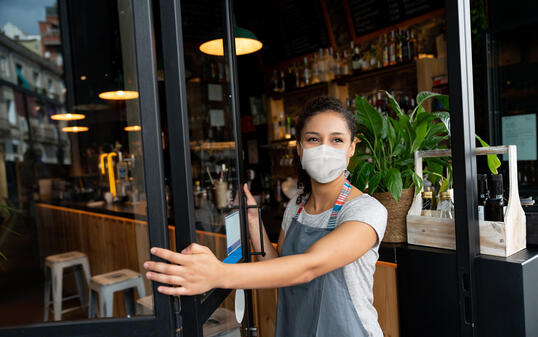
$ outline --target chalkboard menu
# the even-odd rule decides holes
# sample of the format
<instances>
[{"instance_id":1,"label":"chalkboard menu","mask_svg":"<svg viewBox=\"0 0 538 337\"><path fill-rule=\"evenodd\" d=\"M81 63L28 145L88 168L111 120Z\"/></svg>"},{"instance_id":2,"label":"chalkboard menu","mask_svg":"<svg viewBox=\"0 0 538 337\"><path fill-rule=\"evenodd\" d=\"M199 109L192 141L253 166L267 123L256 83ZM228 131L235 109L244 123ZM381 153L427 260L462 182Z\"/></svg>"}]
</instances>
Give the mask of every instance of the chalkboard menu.
<instances>
[{"instance_id":1,"label":"chalkboard menu","mask_svg":"<svg viewBox=\"0 0 538 337\"><path fill-rule=\"evenodd\" d=\"M317 50L321 47L329 47L330 43L320 3L320 1L302 0L294 0L292 1L286 1L263 8L256 13L256 18L252 18L251 20L256 35L264 44L261 52L265 66L279 63L292 58L310 53Z\"/></svg>"},{"instance_id":2,"label":"chalkboard menu","mask_svg":"<svg viewBox=\"0 0 538 337\"><path fill-rule=\"evenodd\" d=\"M348 0L349 8L353 21L356 36L360 36L398 23L406 20L432 11L444 7L444 0Z\"/></svg>"}]
</instances>

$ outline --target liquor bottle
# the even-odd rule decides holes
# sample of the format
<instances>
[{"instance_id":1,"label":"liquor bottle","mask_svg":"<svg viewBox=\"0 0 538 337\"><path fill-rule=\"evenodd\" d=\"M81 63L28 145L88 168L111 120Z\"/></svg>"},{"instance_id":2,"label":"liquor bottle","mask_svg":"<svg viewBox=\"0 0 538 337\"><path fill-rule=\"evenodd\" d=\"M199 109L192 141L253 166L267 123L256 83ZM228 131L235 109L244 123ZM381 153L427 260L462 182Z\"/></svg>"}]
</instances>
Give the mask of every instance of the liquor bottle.
<instances>
[{"instance_id":1,"label":"liquor bottle","mask_svg":"<svg viewBox=\"0 0 538 337\"><path fill-rule=\"evenodd\" d=\"M396 47L396 61L397 63L401 63L403 60L403 41L404 37L401 28L399 28L398 31Z\"/></svg>"},{"instance_id":2,"label":"liquor bottle","mask_svg":"<svg viewBox=\"0 0 538 337\"><path fill-rule=\"evenodd\" d=\"M311 84L311 72L309 63L307 57L304 57L303 74L303 79L302 83L304 83L303 87L304 86L307 86Z\"/></svg>"},{"instance_id":3,"label":"liquor bottle","mask_svg":"<svg viewBox=\"0 0 538 337\"><path fill-rule=\"evenodd\" d=\"M385 67L389 66L389 48L388 39L386 34L384 34L383 37L383 58L383 67Z\"/></svg>"},{"instance_id":4,"label":"liquor bottle","mask_svg":"<svg viewBox=\"0 0 538 337\"><path fill-rule=\"evenodd\" d=\"M299 69L299 68L295 62L293 65L294 76L295 78L295 88L297 88L301 87L301 75Z\"/></svg>"},{"instance_id":5,"label":"liquor bottle","mask_svg":"<svg viewBox=\"0 0 538 337\"><path fill-rule=\"evenodd\" d=\"M487 175L485 174L478 174L477 176L478 182L477 187L478 185L478 219L483 221L485 218L484 214L484 209L486 202L488 198L488 194Z\"/></svg>"},{"instance_id":6,"label":"liquor bottle","mask_svg":"<svg viewBox=\"0 0 538 337\"><path fill-rule=\"evenodd\" d=\"M389 45L389 65L395 65L396 63L396 50L395 31L393 30L392 29L391 33Z\"/></svg>"},{"instance_id":7,"label":"liquor bottle","mask_svg":"<svg viewBox=\"0 0 538 337\"><path fill-rule=\"evenodd\" d=\"M369 62L370 68L368 69L374 69L377 67L376 48L375 44L371 44L370 46L369 57Z\"/></svg>"},{"instance_id":8,"label":"liquor bottle","mask_svg":"<svg viewBox=\"0 0 538 337\"><path fill-rule=\"evenodd\" d=\"M280 92L285 92L286 88L286 84L285 75L284 71L281 71L280 74Z\"/></svg>"},{"instance_id":9,"label":"liquor bottle","mask_svg":"<svg viewBox=\"0 0 538 337\"><path fill-rule=\"evenodd\" d=\"M432 216L432 212L431 212L433 205L433 192L431 191L425 191L423 192L422 193L422 208L421 215L424 216Z\"/></svg>"},{"instance_id":10,"label":"liquor bottle","mask_svg":"<svg viewBox=\"0 0 538 337\"><path fill-rule=\"evenodd\" d=\"M318 55L315 51L313 55L312 68L312 84L315 84L320 82L319 64L318 59Z\"/></svg>"},{"instance_id":11,"label":"liquor bottle","mask_svg":"<svg viewBox=\"0 0 538 337\"><path fill-rule=\"evenodd\" d=\"M286 78L286 87L288 90L294 88L296 84L295 74L294 70L292 66L291 66L287 68L289 69L288 70Z\"/></svg>"},{"instance_id":12,"label":"liquor bottle","mask_svg":"<svg viewBox=\"0 0 538 337\"><path fill-rule=\"evenodd\" d=\"M318 58L318 65L319 77L321 82L327 82L327 74L326 59L322 48L319 49Z\"/></svg>"},{"instance_id":13,"label":"liquor bottle","mask_svg":"<svg viewBox=\"0 0 538 337\"><path fill-rule=\"evenodd\" d=\"M503 196L503 187L502 174L491 175L489 194L489 197L486 201L484 209L484 217L486 221L504 221L505 202Z\"/></svg>"},{"instance_id":14,"label":"liquor bottle","mask_svg":"<svg viewBox=\"0 0 538 337\"><path fill-rule=\"evenodd\" d=\"M410 59L416 60L418 57L418 45L417 40L415 36L415 31L411 29L409 41Z\"/></svg>"},{"instance_id":15,"label":"liquor bottle","mask_svg":"<svg viewBox=\"0 0 538 337\"><path fill-rule=\"evenodd\" d=\"M279 92L280 90L280 86L279 81L278 74L277 70L274 70L273 73L272 80L273 84L272 91L275 92Z\"/></svg>"},{"instance_id":16,"label":"liquor bottle","mask_svg":"<svg viewBox=\"0 0 538 337\"><path fill-rule=\"evenodd\" d=\"M334 77L336 73L336 63L334 59L333 48L334 47L330 47L327 51L327 81L331 81L334 80Z\"/></svg>"},{"instance_id":17,"label":"liquor bottle","mask_svg":"<svg viewBox=\"0 0 538 337\"><path fill-rule=\"evenodd\" d=\"M361 70L361 59L358 45L357 47L355 47L353 55L351 58L352 70L355 74L360 72Z\"/></svg>"},{"instance_id":18,"label":"liquor bottle","mask_svg":"<svg viewBox=\"0 0 538 337\"><path fill-rule=\"evenodd\" d=\"M340 78L342 75L342 61L340 56L340 52L336 52L336 55L334 69L334 77L336 78Z\"/></svg>"},{"instance_id":19,"label":"liquor bottle","mask_svg":"<svg viewBox=\"0 0 538 337\"><path fill-rule=\"evenodd\" d=\"M440 193L440 200L438 205L437 206L438 213L440 218L446 218L453 219L454 206L452 202L450 192L446 191Z\"/></svg>"},{"instance_id":20,"label":"liquor bottle","mask_svg":"<svg viewBox=\"0 0 538 337\"><path fill-rule=\"evenodd\" d=\"M409 30L405 30L405 34L403 38L403 48L402 52L403 62L406 62L412 60L410 44L410 41Z\"/></svg>"},{"instance_id":21,"label":"liquor bottle","mask_svg":"<svg viewBox=\"0 0 538 337\"><path fill-rule=\"evenodd\" d=\"M351 60L350 53L348 50L344 50L343 55L341 62L341 74L342 76L346 76L351 74Z\"/></svg>"}]
</instances>

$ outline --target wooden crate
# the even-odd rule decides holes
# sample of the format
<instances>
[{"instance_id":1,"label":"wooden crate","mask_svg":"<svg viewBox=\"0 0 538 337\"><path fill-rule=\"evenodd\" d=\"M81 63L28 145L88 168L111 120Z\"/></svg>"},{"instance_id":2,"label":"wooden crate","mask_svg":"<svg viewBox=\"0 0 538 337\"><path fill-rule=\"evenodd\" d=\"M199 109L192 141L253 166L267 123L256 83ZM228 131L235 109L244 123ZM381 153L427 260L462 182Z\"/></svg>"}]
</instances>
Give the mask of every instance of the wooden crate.
<instances>
[{"instance_id":1,"label":"wooden crate","mask_svg":"<svg viewBox=\"0 0 538 337\"><path fill-rule=\"evenodd\" d=\"M511 145L475 149L477 155L498 154L507 154L509 169L509 191L508 202L504 222L479 221L480 243L480 253L490 255L506 257L526 248L526 218L519 199L517 169L517 157L516 146ZM408 243L418 245L456 250L455 231L455 224L453 219L439 218L421 216L422 204L421 192L415 196L407 217L407 229ZM451 157L451 150L432 150L430 151L419 151L415 153L415 172L422 177L422 158L437 157Z\"/></svg>"}]
</instances>

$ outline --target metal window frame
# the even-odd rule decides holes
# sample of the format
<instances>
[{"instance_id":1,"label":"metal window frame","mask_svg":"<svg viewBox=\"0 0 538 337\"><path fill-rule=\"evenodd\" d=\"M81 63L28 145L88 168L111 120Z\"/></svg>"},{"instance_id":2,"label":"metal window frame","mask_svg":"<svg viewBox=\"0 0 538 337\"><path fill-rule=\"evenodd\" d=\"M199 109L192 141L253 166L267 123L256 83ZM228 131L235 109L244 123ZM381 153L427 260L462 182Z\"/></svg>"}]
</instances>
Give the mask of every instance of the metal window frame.
<instances>
[{"instance_id":1,"label":"metal window frame","mask_svg":"<svg viewBox=\"0 0 538 337\"><path fill-rule=\"evenodd\" d=\"M455 215L456 248L460 326L460 336L477 336L477 312L475 260L480 253L477 205L477 185L476 178L477 174L475 150L474 98L472 67L471 33L470 16L470 0L445 0L447 31L447 43L451 124L451 143L453 156Z\"/></svg>"},{"instance_id":2,"label":"metal window frame","mask_svg":"<svg viewBox=\"0 0 538 337\"><path fill-rule=\"evenodd\" d=\"M169 247L167 224L167 207L165 195L163 154L161 144L161 129L157 90L157 81L155 65L155 56L153 43L152 0L133 0L133 12L136 61L141 118L143 155L147 200L147 218L150 246ZM127 318L103 319L96 319L77 321L61 321L0 328L0 335L7 337L14 336L22 337L45 336L97 336L137 336L172 337L175 329L173 318L172 302L170 297L157 292L157 285L153 283L155 315ZM67 0L59 0L60 21L62 25L62 43L68 38L68 15ZM67 60L66 64L71 64L72 60ZM67 56L71 54L68 49ZM64 46L69 48L69 43ZM67 83L71 83L68 78Z\"/></svg>"}]
</instances>

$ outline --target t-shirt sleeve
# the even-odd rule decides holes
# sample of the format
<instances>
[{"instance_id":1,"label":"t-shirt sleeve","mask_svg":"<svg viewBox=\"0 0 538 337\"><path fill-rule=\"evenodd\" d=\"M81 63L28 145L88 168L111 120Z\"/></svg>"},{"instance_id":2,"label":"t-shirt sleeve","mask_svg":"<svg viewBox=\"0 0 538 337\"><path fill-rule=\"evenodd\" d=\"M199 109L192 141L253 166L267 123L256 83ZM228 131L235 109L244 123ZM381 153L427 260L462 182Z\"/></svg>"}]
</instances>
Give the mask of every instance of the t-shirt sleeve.
<instances>
[{"instance_id":1,"label":"t-shirt sleeve","mask_svg":"<svg viewBox=\"0 0 538 337\"><path fill-rule=\"evenodd\" d=\"M284 232L285 233L286 233L297 210L299 206L299 205L296 204L297 196L298 198L299 193L298 193L292 197L289 201L285 209L282 221L281 228Z\"/></svg>"},{"instance_id":2,"label":"t-shirt sleeve","mask_svg":"<svg viewBox=\"0 0 538 337\"><path fill-rule=\"evenodd\" d=\"M388 212L384 206L376 199L368 195L354 198L344 205L340 212L339 224L348 221L357 221L365 223L371 226L375 231L378 237L377 241L373 248L377 248L383 238L387 223Z\"/></svg>"}]
</instances>

